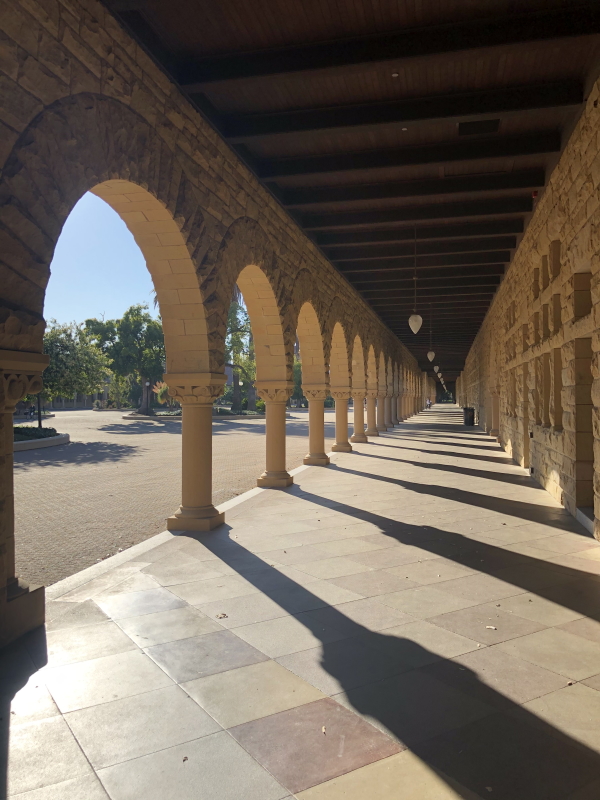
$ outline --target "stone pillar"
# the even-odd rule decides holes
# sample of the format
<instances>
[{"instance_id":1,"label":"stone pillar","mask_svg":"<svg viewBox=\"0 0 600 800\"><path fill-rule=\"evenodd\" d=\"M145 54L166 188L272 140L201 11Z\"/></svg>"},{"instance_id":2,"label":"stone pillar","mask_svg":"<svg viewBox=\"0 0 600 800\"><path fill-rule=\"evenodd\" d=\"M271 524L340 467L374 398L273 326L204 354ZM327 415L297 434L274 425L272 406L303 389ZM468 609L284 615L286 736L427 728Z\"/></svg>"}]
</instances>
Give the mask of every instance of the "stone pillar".
<instances>
[{"instance_id":1,"label":"stone pillar","mask_svg":"<svg viewBox=\"0 0 600 800\"><path fill-rule=\"evenodd\" d=\"M22 635L45 623L45 596L43 587L30 587L16 576L15 557L13 458L14 453L13 414L17 403L28 394L38 393L42 388L42 373L49 361L49 357L43 354L0 350L0 591L0 647L5 645Z\"/></svg>"},{"instance_id":2,"label":"stone pillar","mask_svg":"<svg viewBox=\"0 0 600 800\"><path fill-rule=\"evenodd\" d=\"M217 511L212 502L212 413L214 401L222 394L226 378L225 374L211 373L172 373L164 375L164 380L169 386L169 395L177 400L182 406L182 499L180 508L167 519L167 530L200 531L209 531L224 523L224 514Z\"/></svg>"},{"instance_id":3,"label":"stone pillar","mask_svg":"<svg viewBox=\"0 0 600 800\"><path fill-rule=\"evenodd\" d=\"M350 396L349 390L341 390L331 389L331 395L335 401L335 428L336 442L332 447L332 451L339 452L352 452L352 448L348 440L348 400Z\"/></svg>"},{"instance_id":4,"label":"stone pillar","mask_svg":"<svg viewBox=\"0 0 600 800\"><path fill-rule=\"evenodd\" d=\"M391 418L392 426L396 426L399 422L398 415L398 399L397 395L392 395L390 399L391 407Z\"/></svg>"},{"instance_id":5,"label":"stone pillar","mask_svg":"<svg viewBox=\"0 0 600 800\"><path fill-rule=\"evenodd\" d=\"M284 381L278 382L256 382L256 388L258 396L265 401L266 423L266 463L265 470L256 482L259 487L278 488L285 488L293 483L293 479L286 470L286 404L293 391L293 386Z\"/></svg>"},{"instance_id":6,"label":"stone pillar","mask_svg":"<svg viewBox=\"0 0 600 800\"><path fill-rule=\"evenodd\" d=\"M331 462L325 451L324 438L324 402L329 393L326 387L303 386L303 393L307 397L309 405L309 452L302 462L307 465L326 466Z\"/></svg>"},{"instance_id":7,"label":"stone pillar","mask_svg":"<svg viewBox=\"0 0 600 800\"><path fill-rule=\"evenodd\" d=\"M500 392L496 391L492 393L492 423L490 432L489 432L491 436L495 437L499 437L500 413L500 400L499 393Z\"/></svg>"},{"instance_id":8,"label":"stone pillar","mask_svg":"<svg viewBox=\"0 0 600 800\"><path fill-rule=\"evenodd\" d=\"M391 409L391 395L388 393L384 399L384 423L387 429L393 428L392 416Z\"/></svg>"},{"instance_id":9,"label":"stone pillar","mask_svg":"<svg viewBox=\"0 0 600 800\"><path fill-rule=\"evenodd\" d=\"M397 412L398 422L402 423L404 419L403 408L403 395L399 394L396 399L397 405Z\"/></svg>"},{"instance_id":10,"label":"stone pillar","mask_svg":"<svg viewBox=\"0 0 600 800\"><path fill-rule=\"evenodd\" d=\"M376 412L377 390L368 390L366 395L367 399L367 428L365 432L367 436L379 436L379 432L377 428L376 416Z\"/></svg>"},{"instance_id":11,"label":"stone pillar","mask_svg":"<svg viewBox=\"0 0 600 800\"><path fill-rule=\"evenodd\" d=\"M387 431L387 426L385 423L385 395L381 394L378 394L377 399L377 421L376 426L378 431Z\"/></svg>"},{"instance_id":12,"label":"stone pillar","mask_svg":"<svg viewBox=\"0 0 600 800\"><path fill-rule=\"evenodd\" d=\"M353 434L350 441L356 443L364 443L368 442L368 438L365 433L364 416L364 404L365 394L353 394Z\"/></svg>"}]
</instances>

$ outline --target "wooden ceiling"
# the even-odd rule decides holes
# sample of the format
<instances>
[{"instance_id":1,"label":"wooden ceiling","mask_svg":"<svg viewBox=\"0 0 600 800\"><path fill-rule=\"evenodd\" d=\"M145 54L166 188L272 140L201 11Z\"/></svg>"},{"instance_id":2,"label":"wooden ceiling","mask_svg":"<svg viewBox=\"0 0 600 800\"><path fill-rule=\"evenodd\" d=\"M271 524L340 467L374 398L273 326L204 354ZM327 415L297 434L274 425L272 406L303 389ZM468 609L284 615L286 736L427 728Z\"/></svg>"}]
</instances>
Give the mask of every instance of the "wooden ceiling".
<instances>
[{"instance_id":1,"label":"wooden ceiling","mask_svg":"<svg viewBox=\"0 0 600 800\"><path fill-rule=\"evenodd\" d=\"M575 121L600 64L600 2L590 0L187 0L104 0L109 8L167 71L318 246L433 376L427 356L431 318L436 361L448 381L458 373L541 192ZM415 268L417 277L417 310L426 320L419 334L413 335L406 322L414 307Z\"/></svg>"}]
</instances>

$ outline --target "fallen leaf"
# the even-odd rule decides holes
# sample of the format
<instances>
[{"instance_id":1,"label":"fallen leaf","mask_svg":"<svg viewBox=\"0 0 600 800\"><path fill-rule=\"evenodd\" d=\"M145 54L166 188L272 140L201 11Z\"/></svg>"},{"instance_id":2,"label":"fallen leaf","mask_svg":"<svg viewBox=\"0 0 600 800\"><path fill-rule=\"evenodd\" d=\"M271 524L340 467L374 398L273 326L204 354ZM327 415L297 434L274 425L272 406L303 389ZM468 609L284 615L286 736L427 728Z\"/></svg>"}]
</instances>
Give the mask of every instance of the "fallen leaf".
<instances>
[{"instance_id":1,"label":"fallen leaf","mask_svg":"<svg viewBox=\"0 0 600 800\"><path fill-rule=\"evenodd\" d=\"M188 757L186 756L183 757L183 762L187 762L188 761Z\"/></svg>"},{"instance_id":2,"label":"fallen leaf","mask_svg":"<svg viewBox=\"0 0 600 800\"><path fill-rule=\"evenodd\" d=\"M325 736L326 734L326 729L324 725L322 728L322 732Z\"/></svg>"},{"instance_id":3,"label":"fallen leaf","mask_svg":"<svg viewBox=\"0 0 600 800\"><path fill-rule=\"evenodd\" d=\"M487 627L486 625L486 629L496 630L498 629L494 626L492 626L488 625Z\"/></svg>"},{"instance_id":4,"label":"fallen leaf","mask_svg":"<svg viewBox=\"0 0 600 800\"><path fill-rule=\"evenodd\" d=\"M228 615L224 613L219 613L221 614L217 614L216 617L218 619L228 618Z\"/></svg>"}]
</instances>

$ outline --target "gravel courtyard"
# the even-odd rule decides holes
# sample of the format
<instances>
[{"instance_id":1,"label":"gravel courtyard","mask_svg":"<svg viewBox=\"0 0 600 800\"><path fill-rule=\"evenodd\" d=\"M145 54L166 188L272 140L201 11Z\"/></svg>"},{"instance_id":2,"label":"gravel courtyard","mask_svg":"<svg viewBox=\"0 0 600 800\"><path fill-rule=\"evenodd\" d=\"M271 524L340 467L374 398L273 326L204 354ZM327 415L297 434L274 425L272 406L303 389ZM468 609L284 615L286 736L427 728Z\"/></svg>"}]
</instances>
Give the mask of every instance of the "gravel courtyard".
<instances>
[{"instance_id":1,"label":"gravel courtyard","mask_svg":"<svg viewBox=\"0 0 600 800\"><path fill-rule=\"evenodd\" d=\"M181 422L177 420L124 420L122 412L59 411L47 424L71 435L71 445L15 453L15 489L17 568L20 576L31 583L51 584L147 538L165 529L165 518L178 508L180 501ZM264 470L265 430L264 419L248 419L235 420L215 419L213 427L213 497L216 505L254 487L258 475ZM308 416L305 410L292 410L287 423L287 468L292 469L300 465L308 447ZM326 451L334 442L334 410L326 410Z\"/></svg>"}]
</instances>

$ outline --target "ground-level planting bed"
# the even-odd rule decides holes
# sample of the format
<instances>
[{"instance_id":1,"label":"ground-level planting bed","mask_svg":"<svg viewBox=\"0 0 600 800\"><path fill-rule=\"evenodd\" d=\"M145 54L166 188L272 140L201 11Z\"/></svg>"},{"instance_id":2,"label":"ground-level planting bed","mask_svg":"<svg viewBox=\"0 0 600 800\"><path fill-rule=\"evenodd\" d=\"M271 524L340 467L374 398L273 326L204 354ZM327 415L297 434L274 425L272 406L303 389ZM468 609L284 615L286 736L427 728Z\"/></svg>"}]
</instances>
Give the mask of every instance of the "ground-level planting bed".
<instances>
[{"instance_id":1,"label":"ground-level planting bed","mask_svg":"<svg viewBox=\"0 0 600 800\"><path fill-rule=\"evenodd\" d=\"M14 442L29 441L39 439L45 439L59 435L55 428L52 427L42 428L30 426L14 426Z\"/></svg>"}]
</instances>

